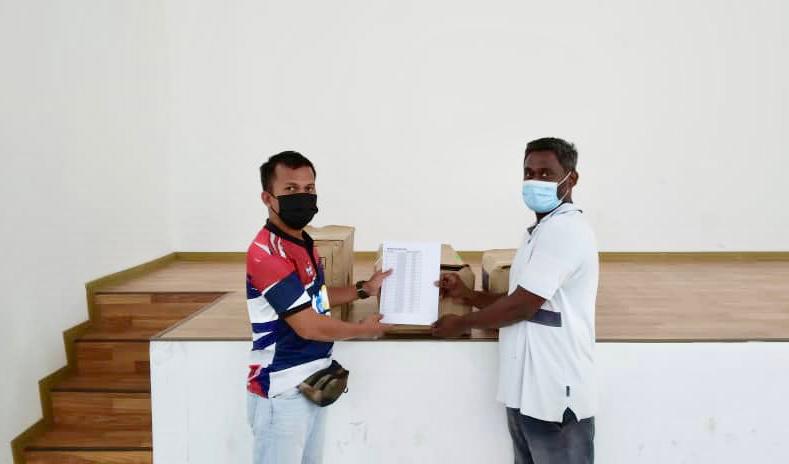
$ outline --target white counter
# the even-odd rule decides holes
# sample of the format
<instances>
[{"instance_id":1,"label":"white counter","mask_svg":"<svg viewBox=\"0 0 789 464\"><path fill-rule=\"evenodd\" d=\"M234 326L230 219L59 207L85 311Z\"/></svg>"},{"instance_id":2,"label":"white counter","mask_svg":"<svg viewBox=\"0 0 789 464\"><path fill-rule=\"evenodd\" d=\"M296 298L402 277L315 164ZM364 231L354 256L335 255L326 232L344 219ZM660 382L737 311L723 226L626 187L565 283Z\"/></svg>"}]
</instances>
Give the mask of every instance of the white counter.
<instances>
[{"instance_id":1,"label":"white counter","mask_svg":"<svg viewBox=\"0 0 789 464\"><path fill-rule=\"evenodd\" d=\"M739 343L597 343L597 357L600 411L597 417L596 462L604 464L729 463L788 463L789 411L789 342ZM336 343L334 355L351 373L348 393L329 409L325 464L482 463L511 463L512 453L503 406L495 402L497 374L497 343L492 341L381 341ZM251 435L245 419L248 341L152 341L151 348L154 460L158 464L215 464L251 462Z\"/></svg>"}]
</instances>

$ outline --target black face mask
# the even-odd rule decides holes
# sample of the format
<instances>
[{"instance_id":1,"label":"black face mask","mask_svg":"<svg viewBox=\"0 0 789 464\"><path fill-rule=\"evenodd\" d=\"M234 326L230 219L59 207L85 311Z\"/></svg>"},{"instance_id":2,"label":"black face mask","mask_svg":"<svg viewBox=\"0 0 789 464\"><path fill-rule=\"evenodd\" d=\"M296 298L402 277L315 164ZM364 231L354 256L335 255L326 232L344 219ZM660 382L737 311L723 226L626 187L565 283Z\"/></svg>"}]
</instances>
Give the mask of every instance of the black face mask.
<instances>
[{"instance_id":1,"label":"black face mask","mask_svg":"<svg viewBox=\"0 0 789 464\"><path fill-rule=\"evenodd\" d=\"M277 196L279 203L279 210L277 213L284 223L284 224L293 229L300 230L309 224L318 211L317 202L317 195L306 193L288 194L287 195Z\"/></svg>"}]
</instances>

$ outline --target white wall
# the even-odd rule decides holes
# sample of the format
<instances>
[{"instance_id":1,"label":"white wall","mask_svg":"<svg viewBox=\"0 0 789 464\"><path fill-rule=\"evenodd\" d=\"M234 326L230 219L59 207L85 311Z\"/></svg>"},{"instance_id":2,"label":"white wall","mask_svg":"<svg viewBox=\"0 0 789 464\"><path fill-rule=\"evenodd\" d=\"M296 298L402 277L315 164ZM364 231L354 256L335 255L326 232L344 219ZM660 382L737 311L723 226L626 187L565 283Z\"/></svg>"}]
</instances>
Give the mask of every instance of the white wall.
<instances>
[{"instance_id":1,"label":"white wall","mask_svg":"<svg viewBox=\"0 0 789 464\"><path fill-rule=\"evenodd\" d=\"M172 42L175 245L178 250L244 250L265 217L258 198L257 166L268 156L283 149L298 149L317 162L322 223L344 223L357 225L357 250L371 250L383 239L445 239L461 249L514 246L529 218L519 198L522 155L526 140L553 134L576 142L580 150L581 182L575 195L595 226L602 250L732 251L789 249L789 215L782 180L789 167L787 148L789 129L789 36L785 28L789 4L781 0L734 2L672 0L657 2L510 1L348 2L173 0L167 3Z\"/></svg>"},{"instance_id":2,"label":"white wall","mask_svg":"<svg viewBox=\"0 0 789 464\"><path fill-rule=\"evenodd\" d=\"M86 1L0 1L0 196L2 203L0 210L0 341L0 412L0 464L11 462L9 441L41 417L37 381L66 364L61 332L87 319L85 282L166 254L172 250L169 234L166 180L166 79L164 11L159 0L126 2Z\"/></svg>"},{"instance_id":3,"label":"white wall","mask_svg":"<svg viewBox=\"0 0 789 464\"><path fill-rule=\"evenodd\" d=\"M595 349L600 407L596 419L596 462L608 464L716 463L721 464L748 462L776 464L789 462L789 449L784 445L789 426L785 419L785 393L789 388L789 343L599 343ZM325 462L362 463L501 463L513 461L503 406L495 402L497 375L497 343L493 342L339 342L333 355L351 372L349 393L328 409ZM249 342L184 342L160 341L151 343L154 461L172 464L212 464L218 462L250 462L251 437L245 414L245 367Z\"/></svg>"}]
</instances>

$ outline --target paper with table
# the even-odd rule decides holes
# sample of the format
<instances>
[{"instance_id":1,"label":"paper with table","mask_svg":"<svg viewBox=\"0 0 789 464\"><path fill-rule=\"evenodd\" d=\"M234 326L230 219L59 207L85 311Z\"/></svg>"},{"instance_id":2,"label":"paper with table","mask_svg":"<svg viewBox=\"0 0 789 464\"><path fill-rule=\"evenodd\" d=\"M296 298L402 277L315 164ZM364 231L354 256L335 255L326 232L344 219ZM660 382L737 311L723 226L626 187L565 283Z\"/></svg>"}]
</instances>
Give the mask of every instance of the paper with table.
<instances>
[{"instance_id":1,"label":"paper with table","mask_svg":"<svg viewBox=\"0 0 789 464\"><path fill-rule=\"evenodd\" d=\"M434 284L440 277L441 253L441 244L437 242L386 242L382 244L381 266L383 270L393 269L392 275L385 279L381 291L380 312L384 317L382 322L390 324L429 325L438 320L439 289Z\"/></svg>"}]
</instances>

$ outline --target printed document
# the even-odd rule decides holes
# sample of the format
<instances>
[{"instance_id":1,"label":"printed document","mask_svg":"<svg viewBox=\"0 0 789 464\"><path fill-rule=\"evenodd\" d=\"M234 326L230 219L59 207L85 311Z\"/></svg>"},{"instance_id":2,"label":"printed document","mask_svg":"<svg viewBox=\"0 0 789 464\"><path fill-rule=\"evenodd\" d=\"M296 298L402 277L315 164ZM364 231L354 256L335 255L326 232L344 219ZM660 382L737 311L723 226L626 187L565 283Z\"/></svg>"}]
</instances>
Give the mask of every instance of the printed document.
<instances>
[{"instance_id":1,"label":"printed document","mask_svg":"<svg viewBox=\"0 0 789 464\"><path fill-rule=\"evenodd\" d=\"M434 285L440 279L441 244L429 242L385 242L382 247L382 270L393 269L392 275L385 279L381 291L380 312L384 317L381 322L391 324L430 325L438 319L439 288Z\"/></svg>"}]
</instances>

